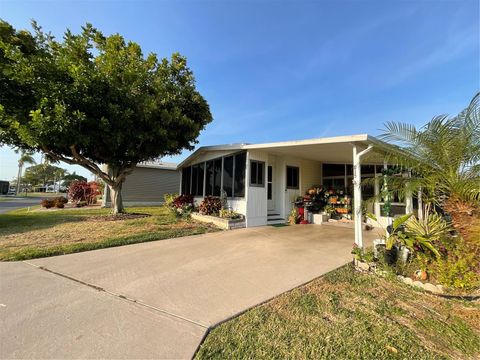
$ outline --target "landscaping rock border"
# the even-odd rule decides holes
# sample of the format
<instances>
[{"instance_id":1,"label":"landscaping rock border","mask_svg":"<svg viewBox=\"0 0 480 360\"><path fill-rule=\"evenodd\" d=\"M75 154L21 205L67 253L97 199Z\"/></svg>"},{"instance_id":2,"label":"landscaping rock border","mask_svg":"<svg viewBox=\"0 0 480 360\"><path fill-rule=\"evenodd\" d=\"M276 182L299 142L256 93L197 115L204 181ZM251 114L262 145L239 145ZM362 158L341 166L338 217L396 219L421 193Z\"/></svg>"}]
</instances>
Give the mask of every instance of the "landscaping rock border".
<instances>
[{"instance_id":1,"label":"landscaping rock border","mask_svg":"<svg viewBox=\"0 0 480 360\"><path fill-rule=\"evenodd\" d=\"M236 219L226 219L207 215L203 215L195 212L191 214L191 218L194 220L213 224L220 228L227 230L237 229L246 227L246 223L244 218Z\"/></svg>"}]
</instances>

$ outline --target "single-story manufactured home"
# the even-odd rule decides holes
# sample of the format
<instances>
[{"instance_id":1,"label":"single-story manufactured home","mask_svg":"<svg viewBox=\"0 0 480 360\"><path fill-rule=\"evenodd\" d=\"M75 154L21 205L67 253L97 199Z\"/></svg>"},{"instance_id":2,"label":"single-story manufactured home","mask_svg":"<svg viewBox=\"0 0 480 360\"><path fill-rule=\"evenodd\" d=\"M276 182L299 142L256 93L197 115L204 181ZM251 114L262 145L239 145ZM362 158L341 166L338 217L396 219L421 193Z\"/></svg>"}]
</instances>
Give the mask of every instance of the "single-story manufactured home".
<instances>
[{"instance_id":1,"label":"single-story manufactured home","mask_svg":"<svg viewBox=\"0 0 480 360\"><path fill-rule=\"evenodd\" d=\"M378 183L362 192L361 181L367 177L379 177L383 168L389 165L385 163L385 148L389 145L369 135L362 135L343 136L296 141L291 141L255 144L235 144L200 147L178 166L181 171L180 193L194 195L197 204L207 195L221 196L223 190L228 200L228 206L233 210L244 215L247 227L286 222L297 198L305 194L308 189L320 185L351 196L352 210L353 214L362 214L362 200L380 192ZM404 201L393 202L394 211L398 213L413 212L413 203L411 195ZM361 232L361 216L353 216L355 223L357 244L362 245ZM382 202L376 202L370 205L370 211L380 219Z\"/></svg>"},{"instance_id":2,"label":"single-story manufactured home","mask_svg":"<svg viewBox=\"0 0 480 360\"><path fill-rule=\"evenodd\" d=\"M125 206L141 206L160 205L164 203L164 195L168 193L176 193L178 190L180 179L176 164L164 162L144 162L137 165L133 172L127 176L122 187L122 198ZM111 202L108 186L105 186L105 192L103 198L103 206L110 206Z\"/></svg>"}]
</instances>

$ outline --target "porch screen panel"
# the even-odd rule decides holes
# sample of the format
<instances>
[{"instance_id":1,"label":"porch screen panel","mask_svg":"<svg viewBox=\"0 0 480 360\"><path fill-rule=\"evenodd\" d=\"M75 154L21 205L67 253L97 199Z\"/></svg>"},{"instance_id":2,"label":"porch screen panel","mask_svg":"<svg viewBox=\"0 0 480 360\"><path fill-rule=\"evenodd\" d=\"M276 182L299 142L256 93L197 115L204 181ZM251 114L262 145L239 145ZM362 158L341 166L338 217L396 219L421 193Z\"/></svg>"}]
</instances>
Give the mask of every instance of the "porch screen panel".
<instances>
[{"instance_id":1,"label":"porch screen panel","mask_svg":"<svg viewBox=\"0 0 480 360\"><path fill-rule=\"evenodd\" d=\"M191 179L192 177L191 194L193 195L197 195L197 183L198 177L197 179L198 173L198 165L194 165L190 168L192 168L192 174Z\"/></svg>"},{"instance_id":2,"label":"porch screen panel","mask_svg":"<svg viewBox=\"0 0 480 360\"><path fill-rule=\"evenodd\" d=\"M204 170L205 164L203 163L199 163L201 164L196 165L197 167L196 187L195 188L196 190L195 195L198 196L203 196L204 175Z\"/></svg>"},{"instance_id":3,"label":"porch screen panel","mask_svg":"<svg viewBox=\"0 0 480 360\"><path fill-rule=\"evenodd\" d=\"M190 194L191 178L191 167L187 167L182 169L182 194Z\"/></svg>"},{"instance_id":4,"label":"porch screen panel","mask_svg":"<svg viewBox=\"0 0 480 360\"><path fill-rule=\"evenodd\" d=\"M222 158L214 160L214 174L213 191L213 195L216 196L220 196L221 194L221 185L222 165Z\"/></svg>"},{"instance_id":5,"label":"porch screen panel","mask_svg":"<svg viewBox=\"0 0 480 360\"><path fill-rule=\"evenodd\" d=\"M213 195L213 183L214 177L213 179L214 173L214 162L213 160L211 161L207 161L206 164L206 168L205 173L206 171L205 184L205 194L206 196L211 195Z\"/></svg>"},{"instance_id":6,"label":"porch screen panel","mask_svg":"<svg viewBox=\"0 0 480 360\"><path fill-rule=\"evenodd\" d=\"M223 189L226 193L228 198L233 196L233 160L234 160L233 156L229 156L224 158L223 169Z\"/></svg>"},{"instance_id":7,"label":"porch screen panel","mask_svg":"<svg viewBox=\"0 0 480 360\"><path fill-rule=\"evenodd\" d=\"M246 158L246 153L241 153L236 155L235 154L234 165L234 197L245 197L245 180Z\"/></svg>"}]
</instances>

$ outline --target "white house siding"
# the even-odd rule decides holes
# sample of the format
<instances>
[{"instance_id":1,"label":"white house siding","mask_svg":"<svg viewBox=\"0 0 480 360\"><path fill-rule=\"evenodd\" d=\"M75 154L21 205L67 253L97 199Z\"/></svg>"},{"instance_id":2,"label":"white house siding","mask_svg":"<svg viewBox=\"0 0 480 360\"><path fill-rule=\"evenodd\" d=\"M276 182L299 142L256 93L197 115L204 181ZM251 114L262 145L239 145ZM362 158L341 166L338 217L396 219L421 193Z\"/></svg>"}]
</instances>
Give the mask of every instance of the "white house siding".
<instances>
[{"instance_id":1,"label":"white house siding","mask_svg":"<svg viewBox=\"0 0 480 360\"><path fill-rule=\"evenodd\" d=\"M247 154L246 183L246 225L247 227L258 226L267 224L267 192L266 179L267 181L266 172L267 174L266 167L268 164L268 153L251 149ZM250 160L256 160L265 162L264 181L264 187L250 186Z\"/></svg>"},{"instance_id":2,"label":"white house siding","mask_svg":"<svg viewBox=\"0 0 480 360\"><path fill-rule=\"evenodd\" d=\"M122 197L124 204L128 206L143 205L159 205L164 203L164 194L169 193L173 193L178 191L180 178L177 170L141 167L137 167L131 174L127 176L122 188ZM110 202L110 192L108 192L107 199L107 206Z\"/></svg>"}]
</instances>

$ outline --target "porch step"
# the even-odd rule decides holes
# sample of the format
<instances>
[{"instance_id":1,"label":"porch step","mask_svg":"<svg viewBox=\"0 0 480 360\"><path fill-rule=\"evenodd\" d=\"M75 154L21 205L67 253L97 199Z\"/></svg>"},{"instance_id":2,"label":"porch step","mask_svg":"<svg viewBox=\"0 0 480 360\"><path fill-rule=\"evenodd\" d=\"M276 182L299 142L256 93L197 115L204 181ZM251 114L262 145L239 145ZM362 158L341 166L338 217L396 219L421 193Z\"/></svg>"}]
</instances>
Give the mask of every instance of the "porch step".
<instances>
[{"instance_id":1,"label":"porch step","mask_svg":"<svg viewBox=\"0 0 480 360\"><path fill-rule=\"evenodd\" d=\"M267 225L279 224L283 224L285 223L285 219L284 218L276 217L270 217L270 215L267 219Z\"/></svg>"}]
</instances>

